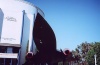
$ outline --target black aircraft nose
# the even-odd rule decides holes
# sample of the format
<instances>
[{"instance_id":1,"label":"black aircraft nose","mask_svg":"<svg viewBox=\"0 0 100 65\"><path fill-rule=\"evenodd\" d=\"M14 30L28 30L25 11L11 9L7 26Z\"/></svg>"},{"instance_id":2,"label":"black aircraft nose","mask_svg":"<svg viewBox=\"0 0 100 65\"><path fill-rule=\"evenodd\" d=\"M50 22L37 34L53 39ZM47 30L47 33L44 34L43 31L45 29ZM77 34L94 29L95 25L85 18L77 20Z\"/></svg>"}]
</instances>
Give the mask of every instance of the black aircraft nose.
<instances>
[{"instance_id":1,"label":"black aircraft nose","mask_svg":"<svg viewBox=\"0 0 100 65\"><path fill-rule=\"evenodd\" d=\"M38 13L34 24L33 32L33 36L35 44L38 50L39 51L43 53L44 51L44 53L49 51L51 54L53 50L55 53L56 49L56 38L54 32L50 26L44 18Z\"/></svg>"}]
</instances>

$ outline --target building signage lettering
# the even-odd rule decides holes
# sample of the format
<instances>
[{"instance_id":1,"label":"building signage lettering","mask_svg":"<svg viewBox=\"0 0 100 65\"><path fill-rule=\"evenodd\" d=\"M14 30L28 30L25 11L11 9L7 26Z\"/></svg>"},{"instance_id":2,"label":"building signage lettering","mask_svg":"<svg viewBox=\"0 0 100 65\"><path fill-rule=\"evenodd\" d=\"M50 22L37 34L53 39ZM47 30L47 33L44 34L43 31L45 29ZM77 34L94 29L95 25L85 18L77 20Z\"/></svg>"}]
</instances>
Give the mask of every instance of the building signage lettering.
<instances>
[{"instance_id":1,"label":"building signage lettering","mask_svg":"<svg viewBox=\"0 0 100 65\"><path fill-rule=\"evenodd\" d=\"M16 12L13 12L9 11L11 12L7 11L5 12L4 13L4 18L3 22L1 35L0 42L3 43L17 44L20 44L21 38L22 28L23 16L23 12L18 12L16 15Z\"/></svg>"},{"instance_id":2,"label":"building signage lettering","mask_svg":"<svg viewBox=\"0 0 100 65\"><path fill-rule=\"evenodd\" d=\"M12 21L16 22L17 21L16 18L8 16L5 18L7 21Z\"/></svg>"},{"instance_id":3,"label":"building signage lettering","mask_svg":"<svg viewBox=\"0 0 100 65\"><path fill-rule=\"evenodd\" d=\"M12 41L17 39L11 38L3 38L2 36L2 39Z\"/></svg>"}]
</instances>

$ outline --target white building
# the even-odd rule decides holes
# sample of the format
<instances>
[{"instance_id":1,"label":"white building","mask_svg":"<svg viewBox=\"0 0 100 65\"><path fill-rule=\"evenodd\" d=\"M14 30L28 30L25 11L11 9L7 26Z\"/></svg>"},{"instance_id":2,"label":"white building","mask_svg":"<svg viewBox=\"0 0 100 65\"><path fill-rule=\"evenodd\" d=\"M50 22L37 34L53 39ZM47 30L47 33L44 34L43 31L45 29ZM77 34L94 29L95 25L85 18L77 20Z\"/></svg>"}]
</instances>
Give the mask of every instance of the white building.
<instances>
[{"instance_id":1,"label":"white building","mask_svg":"<svg viewBox=\"0 0 100 65\"><path fill-rule=\"evenodd\" d=\"M13 65L11 64L15 61L12 59L18 59L18 65L22 65L25 61L24 58L25 60L25 56L27 52L34 52L35 54L36 47L33 40L33 30L35 19L37 15L38 12L42 17L44 17L44 13L37 7L30 3L22 0L0 0L0 59L3 61L1 62L5 64L2 65L6 65L6 63L5 63L7 59L9 60L10 58L11 62L10 60L10 65ZM7 65L9 65L8 63Z\"/></svg>"}]
</instances>

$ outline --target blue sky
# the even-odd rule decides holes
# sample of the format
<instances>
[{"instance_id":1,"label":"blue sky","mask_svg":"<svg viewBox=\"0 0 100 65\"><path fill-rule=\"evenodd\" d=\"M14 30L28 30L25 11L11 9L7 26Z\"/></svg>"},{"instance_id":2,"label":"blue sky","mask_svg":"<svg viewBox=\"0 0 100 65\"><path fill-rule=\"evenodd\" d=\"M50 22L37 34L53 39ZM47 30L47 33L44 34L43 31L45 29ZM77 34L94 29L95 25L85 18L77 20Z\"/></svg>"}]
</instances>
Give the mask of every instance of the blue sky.
<instances>
[{"instance_id":1,"label":"blue sky","mask_svg":"<svg viewBox=\"0 0 100 65\"><path fill-rule=\"evenodd\" d=\"M56 36L57 45L57 49L63 49L67 48L71 50L73 50L78 46L76 45L80 45L81 43L86 41L90 43L91 42L96 42L100 41L100 0L25 0L28 1L39 7L45 14L45 18L48 22L54 31L54 32Z\"/></svg>"}]
</instances>

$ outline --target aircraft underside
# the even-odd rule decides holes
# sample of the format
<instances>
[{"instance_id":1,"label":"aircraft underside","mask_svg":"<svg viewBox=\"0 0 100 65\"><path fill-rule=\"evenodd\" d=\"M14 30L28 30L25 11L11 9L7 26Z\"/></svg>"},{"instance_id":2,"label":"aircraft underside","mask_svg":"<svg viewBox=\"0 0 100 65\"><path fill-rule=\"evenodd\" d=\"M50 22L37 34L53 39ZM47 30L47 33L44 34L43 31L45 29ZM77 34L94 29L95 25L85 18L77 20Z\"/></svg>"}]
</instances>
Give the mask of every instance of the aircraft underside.
<instances>
[{"instance_id":1,"label":"aircraft underside","mask_svg":"<svg viewBox=\"0 0 100 65\"><path fill-rule=\"evenodd\" d=\"M54 33L52 29L49 25L44 18L41 18L43 17L39 14L38 13L34 24L33 33L34 42L35 42L37 49L37 53L34 55L33 55L31 59L29 59L27 59L26 64L27 65L28 62L29 64L29 60L31 61L30 64L31 65L31 64L40 65L40 64L43 65L47 65L45 64L52 65L56 65L59 61L63 61L65 58L65 56L63 52L61 51L56 50L56 39Z\"/></svg>"}]
</instances>

